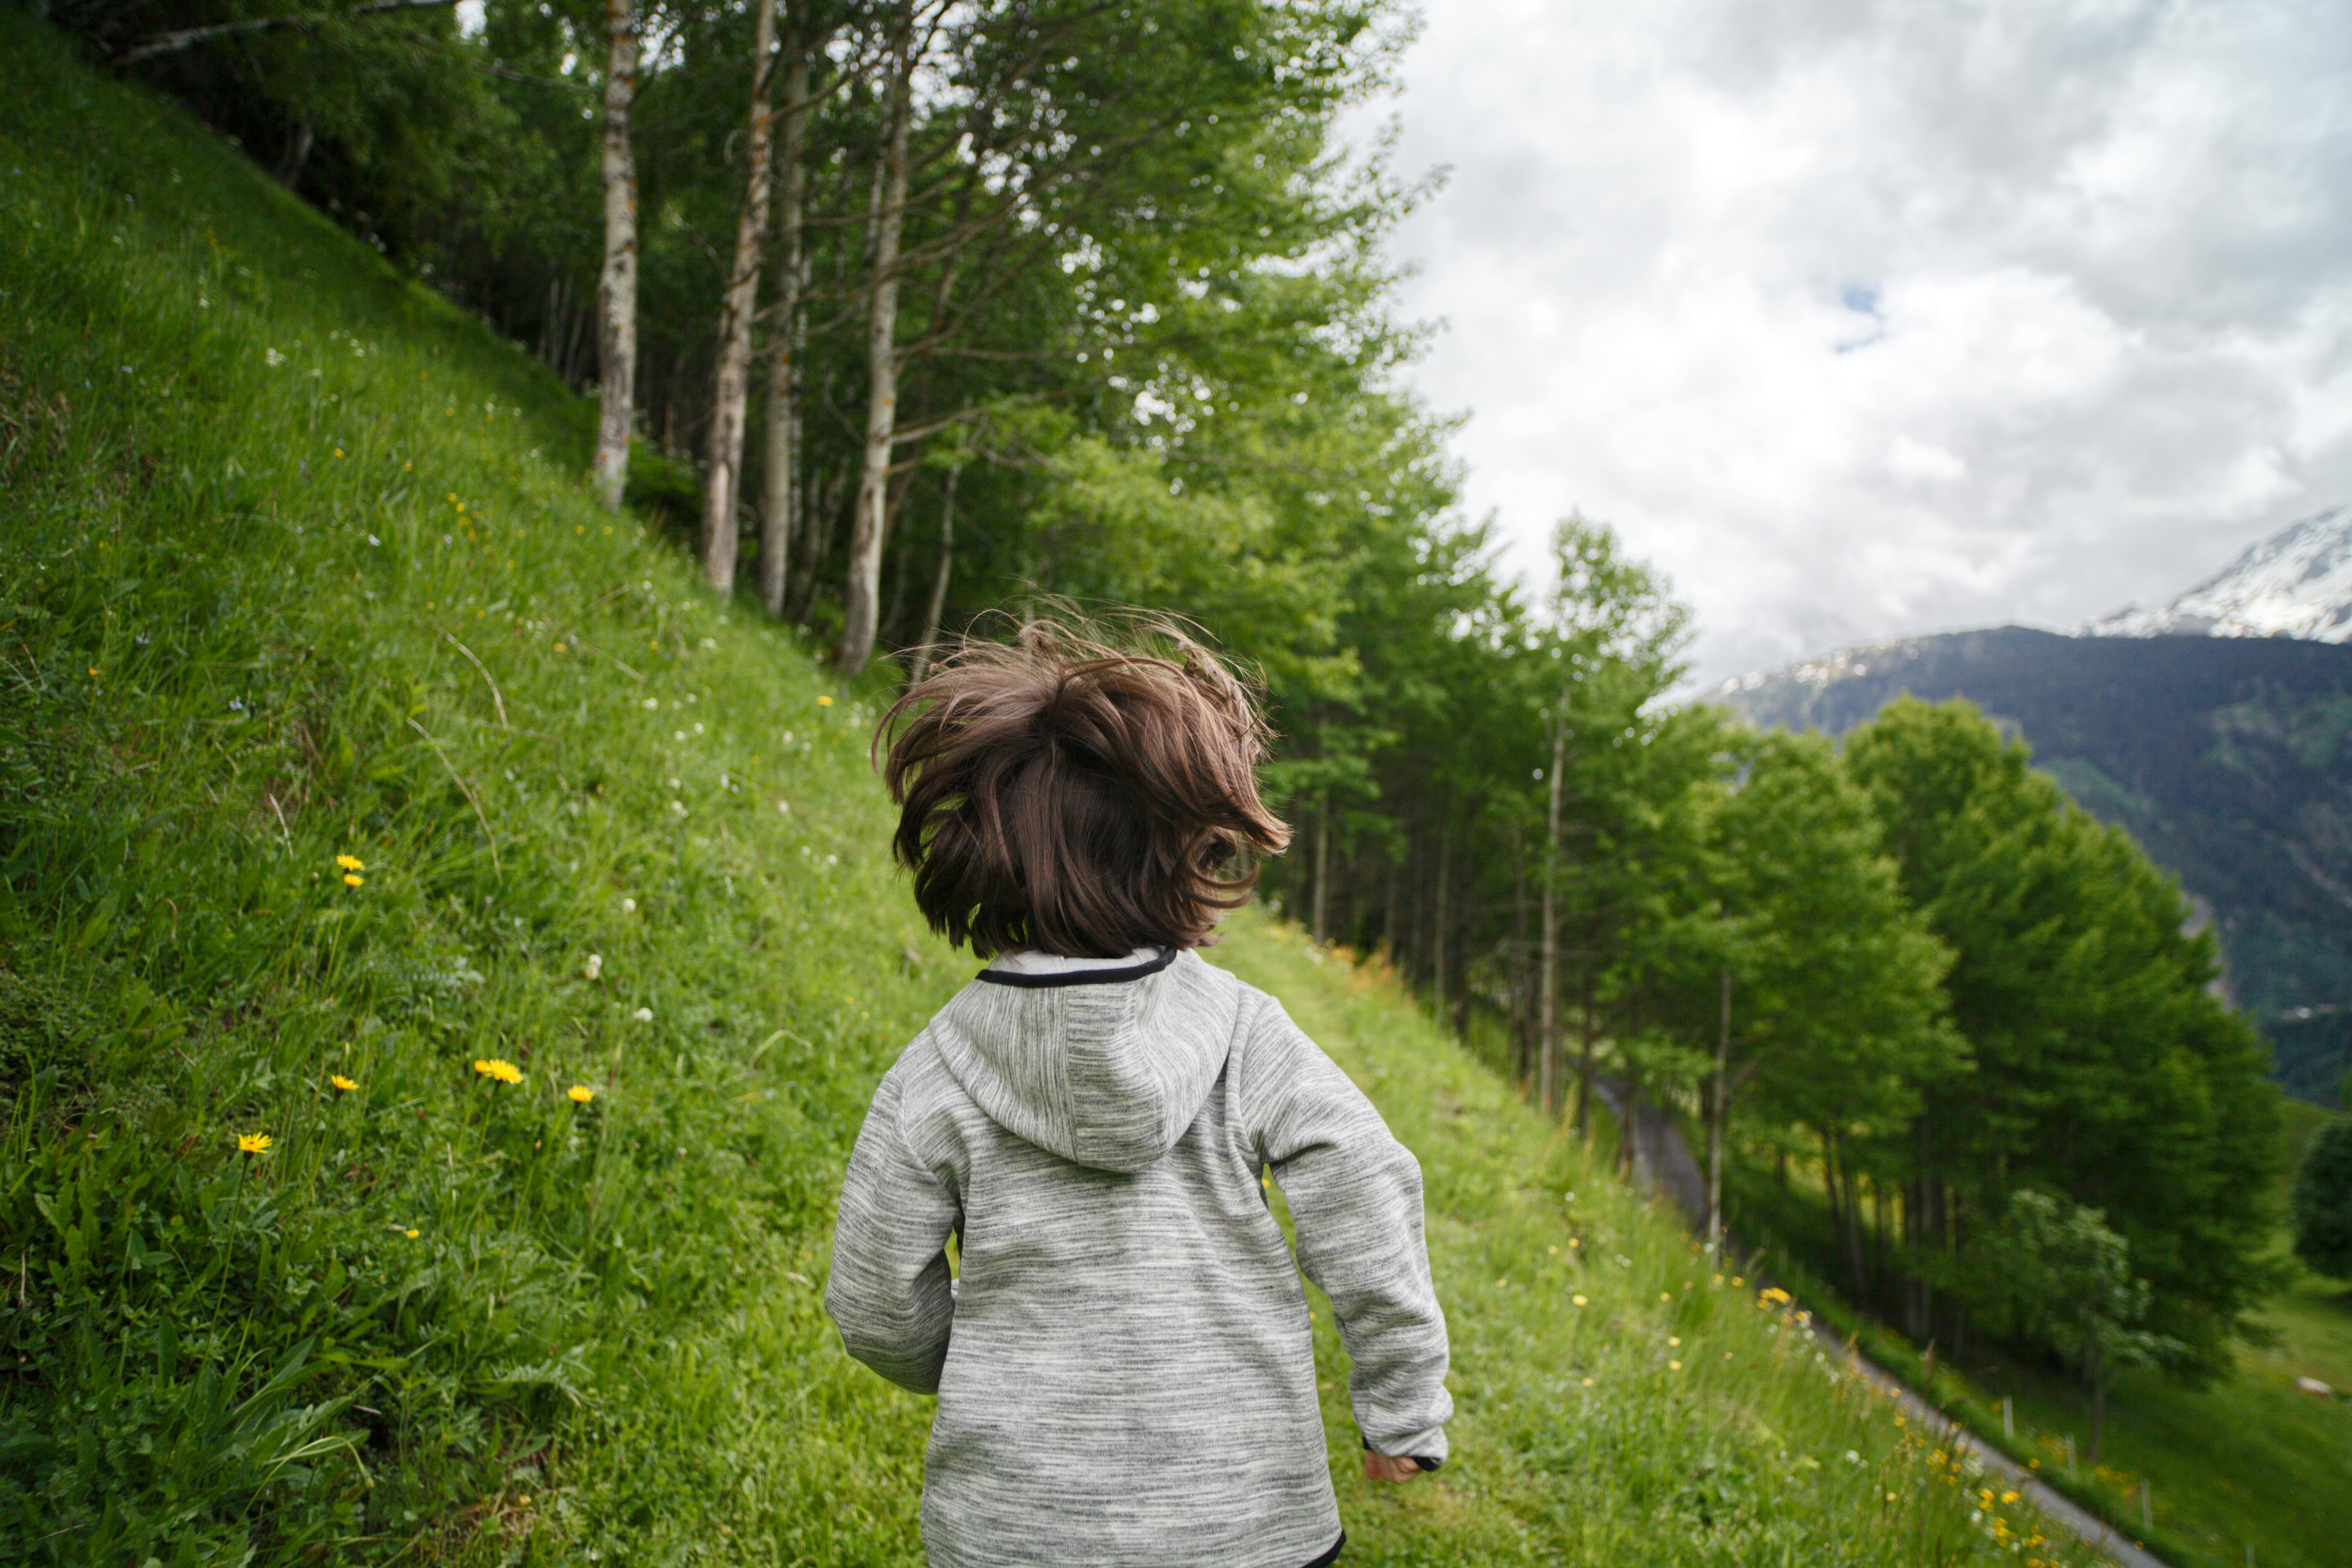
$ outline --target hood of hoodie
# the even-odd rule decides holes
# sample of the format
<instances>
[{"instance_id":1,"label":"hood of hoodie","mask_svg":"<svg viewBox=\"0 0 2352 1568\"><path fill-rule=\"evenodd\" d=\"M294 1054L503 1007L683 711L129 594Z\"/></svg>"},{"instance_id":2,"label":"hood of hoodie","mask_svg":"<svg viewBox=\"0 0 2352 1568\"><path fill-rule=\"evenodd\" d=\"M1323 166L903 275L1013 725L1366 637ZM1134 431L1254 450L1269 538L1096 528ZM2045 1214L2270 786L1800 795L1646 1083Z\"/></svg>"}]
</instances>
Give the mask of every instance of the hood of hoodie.
<instances>
[{"instance_id":1,"label":"hood of hoodie","mask_svg":"<svg viewBox=\"0 0 2352 1568\"><path fill-rule=\"evenodd\" d=\"M975 980L931 1021L930 1034L950 1075L982 1111L1010 1133L1078 1164L1119 1173L1139 1172L1164 1155L1195 1120L1225 1064L1240 1005L1240 983L1186 951L1159 973L1124 981L1089 981L1078 971L1070 983L1021 986Z\"/></svg>"}]
</instances>

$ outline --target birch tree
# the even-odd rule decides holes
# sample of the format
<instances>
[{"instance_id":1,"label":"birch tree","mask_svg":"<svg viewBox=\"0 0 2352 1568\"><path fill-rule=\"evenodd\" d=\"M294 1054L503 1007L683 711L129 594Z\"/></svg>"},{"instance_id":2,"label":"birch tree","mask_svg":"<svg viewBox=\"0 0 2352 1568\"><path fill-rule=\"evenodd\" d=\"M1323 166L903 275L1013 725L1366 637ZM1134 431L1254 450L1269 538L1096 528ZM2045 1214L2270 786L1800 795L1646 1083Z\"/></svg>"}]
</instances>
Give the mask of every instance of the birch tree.
<instances>
[{"instance_id":1,"label":"birch tree","mask_svg":"<svg viewBox=\"0 0 2352 1568\"><path fill-rule=\"evenodd\" d=\"M721 595L732 594L738 551L736 504L744 438L756 297L768 226L772 120L771 92L772 79L777 0L757 0L751 101L746 147L747 185L737 229L733 262L723 300L709 442L701 534L701 552L707 585Z\"/></svg>"},{"instance_id":2,"label":"birch tree","mask_svg":"<svg viewBox=\"0 0 2352 1568\"><path fill-rule=\"evenodd\" d=\"M630 127L638 65L639 28L635 0L607 0L608 63L604 92L601 172L604 203L604 252L599 281L599 427L593 462L594 481L604 506L617 511L625 490L634 417L638 246L636 181Z\"/></svg>"},{"instance_id":3,"label":"birch tree","mask_svg":"<svg viewBox=\"0 0 2352 1568\"><path fill-rule=\"evenodd\" d=\"M915 0L900 0L892 16L887 85L887 121L881 150L873 214L866 357L868 393L862 458L845 582L844 623L832 658L835 668L850 675L864 669L877 634L880 570L888 517L889 483L897 423L898 363L897 321L899 283L898 253L907 197Z\"/></svg>"},{"instance_id":4,"label":"birch tree","mask_svg":"<svg viewBox=\"0 0 2352 1568\"><path fill-rule=\"evenodd\" d=\"M771 616L782 616L789 584L791 553L797 528L800 457L800 349L803 328L801 300L806 285L805 224L807 121L812 108L810 56L815 47L798 5L786 14L783 71L784 96L775 196L779 247L775 264L776 297L771 308L771 348L763 420L763 478L758 581L761 601Z\"/></svg>"}]
</instances>

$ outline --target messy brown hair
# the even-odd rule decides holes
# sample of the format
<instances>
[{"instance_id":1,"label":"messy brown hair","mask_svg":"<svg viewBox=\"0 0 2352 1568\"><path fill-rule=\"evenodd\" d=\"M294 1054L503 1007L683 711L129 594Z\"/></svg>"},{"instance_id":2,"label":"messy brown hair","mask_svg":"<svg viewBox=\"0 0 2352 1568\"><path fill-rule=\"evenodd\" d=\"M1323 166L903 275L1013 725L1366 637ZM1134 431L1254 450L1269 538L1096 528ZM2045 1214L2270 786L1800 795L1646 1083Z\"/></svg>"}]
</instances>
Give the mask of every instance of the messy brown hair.
<instances>
[{"instance_id":1,"label":"messy brown hair","mask_svg":"<svg viewBox=\"0 0 2352 1568\"><path fill-rule=\"evenodd\" d=\"M1114 631L1043 620L1020 623L1007 642L967 638L895 702L876 732L887 789L903 812L892 844L897 860L913 872L915 900L932 928L984 958L1020 948L1079 957L1118 957L1144 946L1191 947L1209 943L1222 911L1244 904L1255 879L1255 855L1280 852L1291 832L1260 800L1256 773L1269 738L1256 688L1174 624L1137 619Z\"/></svg>"}]
</instances>

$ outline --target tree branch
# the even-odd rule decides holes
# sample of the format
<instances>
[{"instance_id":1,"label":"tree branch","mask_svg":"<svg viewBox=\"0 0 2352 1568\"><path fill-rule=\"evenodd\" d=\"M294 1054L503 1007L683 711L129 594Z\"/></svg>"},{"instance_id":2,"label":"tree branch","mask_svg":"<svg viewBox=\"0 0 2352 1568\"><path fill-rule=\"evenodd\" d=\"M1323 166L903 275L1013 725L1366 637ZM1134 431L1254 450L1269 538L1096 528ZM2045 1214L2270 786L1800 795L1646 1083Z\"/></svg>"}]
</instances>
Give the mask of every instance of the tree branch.
<instances>
[{"instance_id":1,"label":"tree branch","mask_svg":"<svg viewBox=\"0 0 2352 1568\"><path fill-rule=\"evenodd\" d=\"M118 69L167 54L180 52L219 37L278 29L312 31L321 23L374 15L456 5L457 0L372 0L347 12L320 15L287 15L235 21L160 34L138 43L114 58L111 63Z\"/></svg>"}]
</instances>

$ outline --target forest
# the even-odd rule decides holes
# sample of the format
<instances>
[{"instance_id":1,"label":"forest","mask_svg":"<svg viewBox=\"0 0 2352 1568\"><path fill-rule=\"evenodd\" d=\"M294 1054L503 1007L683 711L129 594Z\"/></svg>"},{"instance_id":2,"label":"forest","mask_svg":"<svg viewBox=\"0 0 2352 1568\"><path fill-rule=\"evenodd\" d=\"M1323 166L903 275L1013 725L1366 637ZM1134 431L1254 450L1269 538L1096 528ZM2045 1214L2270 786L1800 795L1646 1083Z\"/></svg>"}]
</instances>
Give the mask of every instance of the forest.
<instances>
[{"instance_id":1,"label":"forest","mask_svg":"<svg viewBox=\"0 0 2352 1568\"><path fill-rule=\"evenodd\" d=\"M2173 884L2119 830L2098 826L1966 704L1898 701L1842 741L1756 731L1684 696L1689 613L1604 521L1560 519L1538 581L1503 569L1495 521L1464 515L1445 414L1417 402L1402 376L1430 327L1397 317L1384 240L1426 184L1341 132L1385 91L1412 18L1391 4L1067 0L384 3L293 13L279 0L50 0L47 15L99 68L181 105L347 233L536 360L596 414L581 475L606 511L639 516L697 565L704 608L816 653L840 680L919 677L940 640L1025 612L1175 611L1264 681L1279 739L1270 795L1298 834L1263 871L1263 899L1325 950L1383 962L1541 1115L1600 1147L1602 1078L1673 1111L1689 1129L1709 1184L1705 1247L1738 1246L1742 1215L1819 1210L1836 1283L1919 1342L1998 1341L2061 1365L2101 1407L2119 1367L2151 1365L2191 1385L2225 1375L2253 1310L2284 1278L2272 1250L2285 1152L2261 1040L2216 993L2218 952ZM700 715L768 710L721 687ZM451 493L457 532L492 535Z\"/></svg>"}]
</instances>

